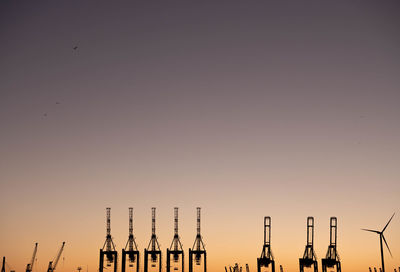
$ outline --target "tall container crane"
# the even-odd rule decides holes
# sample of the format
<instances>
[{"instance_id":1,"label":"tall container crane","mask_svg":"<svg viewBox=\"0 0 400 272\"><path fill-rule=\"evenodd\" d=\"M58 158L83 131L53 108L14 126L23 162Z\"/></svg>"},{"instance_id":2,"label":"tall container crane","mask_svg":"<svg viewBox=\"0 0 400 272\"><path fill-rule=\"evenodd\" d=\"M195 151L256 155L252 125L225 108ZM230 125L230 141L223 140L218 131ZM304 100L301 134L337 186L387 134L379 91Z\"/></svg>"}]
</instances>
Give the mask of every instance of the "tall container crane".
<instances>
[{"instance_id":1,"label":"tall container crane","mask_svg":"<svg viewBox=\"0 0 400 272\"><path fill-rule=\"evenodd\" d=\"M181 267L181 272L184 272L184 253L182 245L180 239L178 231L178 209L176 206L174 209L174 236L171 244L169 250L167 247L167 272L171 272L171 257L174 264L174 270L179 270L178 265L180 261Z\"/></svg>"},{"instance_id":2,"label":"tall container crane","mask_svg":"<svg viewBox=\"0 0 400 272\"><path fill-rule=\"evenodd\" d=\"M330 245L328 246L328 250L326 256L326 258L322 259L322 272L326 272L328 267L329 268L334 268L336 265L336 270L337 272L341 272L341 264L338 252L337 251L337 218L335 217L331 217L330 220Z\"/></svg>"},{"instance_id":3,"label":"tall container crane","mask_svg":"<svg viewBox=\"0 0 400 272\"><path fill-rule=\"evenodd\" d=\"M26 272L32 272L36 256L37 251L38 243L35 243L35 245L32 257L30 263L27 264L26 268Z\"/></svg>"},{"instance_id":4,"label":"tall container crane","mask_svg":"<svg viewBox=\"0 0 400 272\"><path fill-rule=\"evenodd\" d=\"M53 272L55 271L59 260L64 248L65 242L63 242L62 245L59 250L56 256L53 260L54 261L50 261L49 263L47 272Z\"/></svg>"},{"instance_id":5,"label":"tall container crane","mask_svg":"<svg viewBox=\"0 0 400 272\"><path fill-rule=\"evenodd\" d=\"M307 242L304 253L302 258L299 258L299 260L300 272L304 272L304 267L310 268L313 267L314 271L314 272L318 272L318 264L316 255L314 249L313 244L314 246L314 218L312 217L308 217L307 220Z\"/></svg>"},{"instance_id":6,"label":"tall container crane","mask_svg":"<svg viewBox=\"0 0 400 272\"><path fill-rule=\"evenodd\" d=\"M133 232L133 208L129 208L129 235L128 240L126 244L125 249L122 249L122 261L121 270L122 272L126 272L126 267L127 263L126 256L128 256L128 259L129 267L134 267L135 265L134 271L139 272L139 253L138 249Z\"/></svg>"},{"instance_id":7,"label":"tall container crane","mask_svg":"<svg viewBox=\"0 0 400 272\"><path fill-rule=\"evenodd\" d=\"M156 267L158 262L158 268L159 272L161 272L162 268L162 259L161 261L162 256L161 251L156 234L156 209L154 206L152 209L152 233L150 241L148 245L148 248L144 250L144 272L148 272L149 270L149 257L150 255L151 266L152 268Z\"/></svg>"},{"instance_id":8,"label":"tall container crane","mask_svg":"<svg viewBox=\"0 0 400 272\"><path fill-rule=\"evenodd\" d=\"M207 266L206 257L207 256L206 251L202 237L200 231L201 207L197 207L197 233L192 249L189 248L189 272L193 272L193 264L200 265L201 263L202 256L204 256L203 264L204 270L204 272L208 271L207 270ZM194 256L194 261L193 259Z\"/></svg>"},{"instance_id":9,"label":"tall container crane","mask_svg":"<svg viewBox=\"0 0 400 272\"><path fill-rule=\"evenodd\" d=\"M114 272L117 272L118 252L116 251L114 243L112 239L111 233L110 212L111 208L106 208L106 220L107 226L106 233L106 239L104 244L102 248L100 249L99 272L103 272L104 268L104 256L106 257L107 265L107 267L111 267L112 263L114 267Z\"/></svg>"},{"instance_id":10,"label":"tall container crane","mask_svg":"<svg viewBox=\"0 0 400 272\"><path fill-rule=\"evenodd\" d=\"M260 258L257 258L257 272L261 272L262 267L269 268L267 267L271 266L271 272L275 272L275 263L271 248L271 217L267 216L265 217L264 218L264 242L261 255Z\"/></svg>"}]
</instances>

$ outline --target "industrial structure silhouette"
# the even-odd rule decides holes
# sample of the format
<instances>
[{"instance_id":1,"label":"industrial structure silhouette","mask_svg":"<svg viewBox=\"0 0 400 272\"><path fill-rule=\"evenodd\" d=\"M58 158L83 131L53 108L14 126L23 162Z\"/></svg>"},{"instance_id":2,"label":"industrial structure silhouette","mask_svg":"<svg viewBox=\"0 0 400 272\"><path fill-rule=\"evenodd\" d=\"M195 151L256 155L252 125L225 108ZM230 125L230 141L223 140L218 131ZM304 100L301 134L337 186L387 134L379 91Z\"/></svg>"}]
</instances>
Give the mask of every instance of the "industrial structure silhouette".
<instances>
[{"instance_id":1,"label":"industrial structure silhouette","mask_svg":"<svg viewBox=\"0 0 400 272\"><path fill-rule=\"evenodd\" d=\"M185 256L179 233L178 207L174 207L174 234L170 247L166 249L166 272L179 271L184 272L185 266ZM129 207L129 228L128 239L125 246L122 250L121 259L121 272L140 272L140 253L136 241L133 229L133 208ZM106 272L103 270L109 270L118 271L118 253L112 238L111 231L111 208L106 208L106 239L100 251L99 258L99 272ZM144 249L144 272L156 271L161 272L163 268L162 257L162 253L156 233L156 209L154 206L151 210L151 219L152 225L150 241L147 248ZM196 213L197 217L196 224L196 235L192 248L189 248L189 272L194 272L195 268L200 269L207 272L207 254L201 233L201 208L197 206ZM275 268L276 262L271 247L271 216L265 216L263 224L264 237L261 255L257 259L257 272L275 272ZM330 217L330 241L325 258L321 258L322 268L322 272L332 271L341 272L341 262L337 247L337 236L338 221L336 217ZM314 217L307 217L307 222L306 226L307 236L306 244L304 252L301 258L299 258L299 271L303 272L305 268L311 269L315 272L318 272L318 260L314 248ZM385 272L383 252L383 241L391 255L392 255L384 235L384 232L394 217L394 213L381 231L366 229L362 230L379 234L382 266L378 268L377 267L369 268L369 272ZM49 262L47 272L55 272L58 263L64 248L66 242L63 242L54 259ZM29 263L26 266L26 272L32 272L36 260L36 256L38 248L38 243L36 243ZM237 263L233 266L225 267L225 272L243 272L243 268ZM4 256L1 271L1 272L15 272L7 263ZM246 263L245 268L246 272L250 272L250 267ZM283 272L283 267L281 264L278 271ZM397 271L395 267L393 272L400 272L400 266ZM83 269L79 265L78 272ZM6 271L6 266L10 268Z\"/></svg>"},{"instance_id":2,"label":"industrial structure silhouette","mask_svg":"<svg viewBox=\"0 0 400 272\"><path fill-rule=\"evenodd\" d=\"M381 231L367 229L363 229L361 230L372 232L379 234L380 240L380 245L381 259L381 263L382 267L381 268L382 272L385 272L384 259L383 249L383 245L382 241L384 241L385 244L391 256L392 256L392 254L384 236L384 232L388 226L395 214L393 214L385 226ZM400 272L400 267L399 270Z\"/></svg>"}]
</instances>

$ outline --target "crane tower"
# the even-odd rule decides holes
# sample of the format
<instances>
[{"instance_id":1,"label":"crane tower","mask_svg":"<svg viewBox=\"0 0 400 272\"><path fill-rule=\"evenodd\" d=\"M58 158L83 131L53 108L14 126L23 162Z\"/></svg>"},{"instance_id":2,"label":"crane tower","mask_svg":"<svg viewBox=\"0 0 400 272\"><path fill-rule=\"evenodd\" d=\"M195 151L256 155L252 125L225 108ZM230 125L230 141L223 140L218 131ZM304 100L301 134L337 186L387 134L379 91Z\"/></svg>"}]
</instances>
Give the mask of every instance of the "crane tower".
<instances>
[{"instance_id":1,"label":"crane tower","mask_svg":"<svg viewBox=\"0 0 400 272\"><path fill-rule=\"evenodd\" d=\"M33 253L30 263L27 264L26 268L26 272L32 272L36 256L38 243L35 243L35 247Z\"/></svg>"},{"instance_id":2,"label":"crane tower","mask_svg":"<svg viewBox=\"0 0 400 272\"><path fill-rule=\"evenodd\" d=\"M47 272L53 272L55 271L59 260L64 248L65 242L63 242L61 247L58 252L56 256L53 260L54 261L50 261L49 263Z\"/></svg>"},{"instance_id":3,"label":"crane tower","mask_svg":"<svg viewBox=\"0 0 400 272\"><path fill-rule=\"evenodd\" d=\"M150 256L151 267L154 268L157 266L157 261L158 263L158 268L159 272L161 272L162 268L162 259L161 261L162 256L160 247L157 239L156 232L156 209L154 206L152 209L152 233L150 241L147 249L144 250L144 272L148 272L149 270L149 254Z\"/></svg>"},{"instance_id":4,"label":"crane tower","mask_svg":"<svg viewBox=\"0 0 400 272\"><path fill-rule=\"evenodd\" d=\"M129 207L129 233L128 240L126 244L125 249L122 249L122 260L121 271L124 272L126 271L127 260L126 258L128 255L128 266L131 267L136 267L133 269L137 272L139 272L139 253L138 249L133 232L133 208Z\"/></svg>"},{"instance_id":5,"label":"crane tower","mask_svg":"<svg viewBox=\"0 0 400 272\"><path fill-rule=\"evenodd\" d=\"M264 242L260 258L257 258L257 272L261 272L262 267L266 267L267 269L271 264L271 272L275 272L275 263L271 248L271 217L267 216L268 217L264 217Z\"/></svg>"},{"instance_id":6,"label":"crane tower","mask_svg":"<svg viewBox=\"0 0 400 272\"><path fill-rule=\"evenodd\" d=\"M106 208L106 225L107 223L106 232L106 239L103 246L100 250L99 272L103 272L104 268L104 257L106 257L106 262L107 262L106 266L110 268L113 263L114 268L114 272L117 272L117 268L118 254L115 248L114 242L113 242L111 234L110 212L111 208Z\"/></svg>"},{"instance_id":7,"label":"crane tower","mask_svg":"<svg viewBox=\"0 0 400 272\"><path fill-rule=\"evenodd\" d=\"M331 217L330 220L330 245L328 246L328 250L326 256L326 258L322 259L322 271L325 272L327 271L327 268L334 268L336 265L336 270L337 272L341 272L341 264L338 252L337 251L337 218L335 217Z\"/></svg>"},{"instance_id":8,"label":"crane tower","mask_svg":"<svg viewBox=\"0 0 400 272\"><path fill-rule=\"evenodd\" d=\"M169 250L167 247L167 272L170 272L171 268L171 258L172 256L172 260L175 265L173 270L178 270L180 269L176 266L180 261L181 265L181 272L184 272L184 253L182 245L180 239L178 231L178 209L176 206L174 209L174 236L171 244Z\"/></svg>"},{"instance_id":9,"label":"crane tower","mask_svg":"<svg viewBox=\"0 0 400 272\"><path fill-rule=\"evenodd\" d=\"M305 267L309 268L313 267L314 271L314 272L318 272L318 264L316 255L313 247L314 241L314 218L312 217L308 217L307 220L307 243L305 249L305 251L302 258L299 258L299 260L300 272L303 272Z\"/></svg>"},{"instance_id":10,"label":"crane tower","mask_svg":"<svg viewBox=\"0 0 400 272\"><path fill-rule=\"evenodd\" d=\"M201 261L203 255L204 257L203 263L204 271L205 272L207 271L206 252L203 240L200 231L201 208L197 206L197 234L192 249L189 248L189 272L193 272L193 263L195 262L196 265L201 265ZM193 259L194 256L194 261Z\"/></svg>"}]
</instances>

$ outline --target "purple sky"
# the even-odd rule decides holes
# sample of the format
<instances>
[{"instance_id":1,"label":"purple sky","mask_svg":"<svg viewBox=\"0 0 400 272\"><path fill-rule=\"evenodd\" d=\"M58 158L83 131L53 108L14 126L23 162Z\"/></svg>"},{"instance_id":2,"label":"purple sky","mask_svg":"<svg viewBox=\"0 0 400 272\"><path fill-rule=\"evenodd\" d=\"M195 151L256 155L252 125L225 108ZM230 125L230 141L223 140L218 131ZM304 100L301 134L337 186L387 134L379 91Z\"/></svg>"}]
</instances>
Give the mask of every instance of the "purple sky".
<instances>
[{"instance_id":1,"label":"purple sky","mask_svg":"<svg viewBox=\"0 0 400 272\"><path fill-rule=\"evenodd\" d=\"M104 209L111 205L120 250L127 236L127 207L135 207L140 248L146 245L150 236L150 206L159 207L159 228L163 249L172 239L172 213L174 205L182 208L182 230L185 248L192 244L195 234L195 206L203 206L205 225L203 229L210 256L211 271L221 270L223 266L238 261L254 265L262 244L262 217L268 214L279 227L273 229L277 260L290 270L297 270L297 260L304 251L306 217L313 214L321 225L317 230L319 257L323 257L327 248L329 216L338 216L343 261L349 270L357 272L379 264L378 237L360 231L360 227L381 228L393 212L399 212L400 178L400 60L399 1L261 1L252 3L235 1L183 2L169 1L140 3L136 1L1 1L0 6L0 124L1 128L0 155L0 254L6 255L19 271L23 269L36 240L41 244L42 255L39 266L45 267L62 240L72 243L65 271L90 262L93 271L97 264L97 253L104 240ZM386 236L395 258L387 260L389 267L400 264L400 221L396 216ZM87 246L87 255L77 254ZM235 235L241 241L234 241L229 235ZM366 255L372 263L364 263Z\"/></svg>"}]
</instances>

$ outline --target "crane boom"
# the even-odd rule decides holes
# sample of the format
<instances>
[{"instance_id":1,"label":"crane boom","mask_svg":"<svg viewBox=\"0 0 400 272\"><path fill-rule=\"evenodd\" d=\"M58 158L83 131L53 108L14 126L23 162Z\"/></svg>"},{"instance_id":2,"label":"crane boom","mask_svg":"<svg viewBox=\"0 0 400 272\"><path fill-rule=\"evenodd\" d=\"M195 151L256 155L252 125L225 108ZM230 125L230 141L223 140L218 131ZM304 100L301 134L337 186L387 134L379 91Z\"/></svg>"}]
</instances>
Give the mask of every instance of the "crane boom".
<instances>
[{"instance_id":1,"label":"crane boom","mask_svg":"<svg viewBox=\"0 0 400 272\"><path fill-rule=\"evenodd\" d=\"M59 260L61 255L64 248L65 242L63 242L61 247L58 252L54 260L49 262L49 264L47 272L53 272L55 271Z\"/></svg>"},{"instance_id":2,"label":"crane boom","mask_svg":"<svg viewBox=\"0 0 400 272\"><path fill-rule=\"evenodd\" d=\"M34 264L37 251L37 249L38 243L35 243L35 246L32 257L31 262L27 264L26 271L27 272L32 272L33 270L33 268Z\"/></svg>"}]
</instances>

